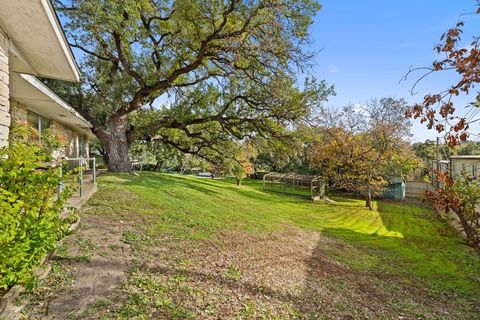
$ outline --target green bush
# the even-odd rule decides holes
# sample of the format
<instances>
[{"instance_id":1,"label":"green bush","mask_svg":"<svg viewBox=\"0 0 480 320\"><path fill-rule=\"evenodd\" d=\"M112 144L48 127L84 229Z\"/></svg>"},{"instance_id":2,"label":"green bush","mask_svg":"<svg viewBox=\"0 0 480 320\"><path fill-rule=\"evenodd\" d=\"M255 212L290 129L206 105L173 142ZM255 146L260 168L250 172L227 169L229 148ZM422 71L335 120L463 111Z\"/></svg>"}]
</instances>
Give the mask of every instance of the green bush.
<instances>
[{"instance_id":1,"label":"green bush","mask_svg":"<svg viewBox=\"0 0 480 320\"><path fill-rule=\"evenodd\" d=\"M58 185L68 177L61 172L60 166L52 164L51 148L58 145L57 138L53 133L48 134L39 139L37 131L24 124L17 124L12 128L10 136L10 147L0 148L0 288L5 289L17 283L23 283L29 286L35 282L32 273L33 268L40 263L43 257L54 248L58 239L63 236L68 227L67 223L60 217L62 211L71 192L70 187L58 194Z\"/></svg>"}]
</instances>

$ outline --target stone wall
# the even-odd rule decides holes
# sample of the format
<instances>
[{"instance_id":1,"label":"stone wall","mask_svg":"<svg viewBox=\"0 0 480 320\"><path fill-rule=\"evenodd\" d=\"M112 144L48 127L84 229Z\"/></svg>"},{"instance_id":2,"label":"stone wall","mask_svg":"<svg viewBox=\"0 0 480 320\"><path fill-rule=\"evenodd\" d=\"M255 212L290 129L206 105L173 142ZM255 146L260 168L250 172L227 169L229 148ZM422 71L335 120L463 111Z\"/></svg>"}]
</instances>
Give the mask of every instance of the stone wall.
<instances>
[{"instance_id":1,"label":"stone wall","mask_svg":"<svg viewBox=\"0 0 480 320\"><path fill-rule=\"evenodd\" d=\"M10 91L9 90L9 60L8 56L9 48L9 41L8 37L7 37L0 28L0 147L7 146L8 144L8 139L10 122L10 118L9 109L10 109L9 102Z\"/></svg>"}]
</instances>

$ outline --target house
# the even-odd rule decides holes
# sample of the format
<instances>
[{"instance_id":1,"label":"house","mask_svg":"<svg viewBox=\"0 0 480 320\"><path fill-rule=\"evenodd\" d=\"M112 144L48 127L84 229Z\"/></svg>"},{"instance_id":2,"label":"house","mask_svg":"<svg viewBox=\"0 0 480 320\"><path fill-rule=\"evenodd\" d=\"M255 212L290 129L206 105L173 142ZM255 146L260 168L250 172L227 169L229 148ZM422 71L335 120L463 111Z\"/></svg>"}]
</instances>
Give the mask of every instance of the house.
<instances>
[{"instance_id":1,"label":"house","mask_svg":"<svg viewBox=\"0 0 480 320\"><path fill-rule=\"evenodd\" d=\"M471 177L480 177L480 155L459 155L455 156L450 156L450 163L451 173L454 178L464 173Z\"/></svg>"},{"instance_id":2,"label":"house","mask_svg":"<svg viewBox=\"0 0 480 320\"><path fill-rule=\"evenodd\" d=\"M8 146L9 129L14 121L27 121L41 133L48 128L52 128L60 134L65 142L65 156L69 158L88 157L88 142L93 135L90 129L92 125L69 105L47 87L39 78L55 79L73 82L79 81L79 71L72 52L64 34L57 16L49 0L0 0L0 147Z\"/></svg>"},{"instance_id":3,"label":"house","mask_svg":"<svg viewBox=\"0 0 480 320\"><path fill-rule=\"evenodd\" d=\"M437 179L436 172L448 172L454 178L458 177L464 173L471 177L480 177L480 155L452 155L449 160L432 160L432 185L436 188L440 187L441 183Z\"/></svg>"},{"instance_id":4,"label":"house","mask_svg":"<svg viewBox=\"0 0 480 320\"><path fill-rule=\"evenodd\" d=\"M39 78L55 79L77 83L80 79L80 73L72 52L50 0L0 0L0 147L9 146L9 133L11 125L16 121L26 121L39 131L41 137L42 132L48 128L55 130L61 137L65 144L64 155L68 160L71 167L89 168L89 154L88 149L89 139L93 137L91 129L92 125L69 105L46 86ZM95 174L95 167L92 172L86 171L79 178L79 187L76 194L71 200L70 206L79 207L96 191Z\"/></svg>"}]
</instances>

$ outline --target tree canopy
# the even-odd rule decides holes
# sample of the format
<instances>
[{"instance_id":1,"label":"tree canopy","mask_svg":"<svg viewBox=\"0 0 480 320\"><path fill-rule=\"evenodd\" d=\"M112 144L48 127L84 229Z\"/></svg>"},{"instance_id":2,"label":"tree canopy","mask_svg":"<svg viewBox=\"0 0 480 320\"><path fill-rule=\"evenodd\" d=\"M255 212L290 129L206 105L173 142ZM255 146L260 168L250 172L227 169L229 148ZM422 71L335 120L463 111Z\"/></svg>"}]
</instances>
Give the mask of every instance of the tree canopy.
<instances>
[{"instance_id":1,"label":"tree canopy","mask_svg":"<svg viewBox=\"0 0 480 320\"><path fill-rule=\"evenodd\" d=\"M308 159L312 169L327 178L333 188L359 193L366 197L366 206L372 209L371 197L382 192L391 177L404 176L419 163L406 140L409 136L410 122L401 116L407 107L406 102L402 99L385 98L378 100L372 100L365 106L347 106L341 112L331 113L329 118L325 118L326 123L318 129L319 137L308 149Z\"/></svg>"},{"instance_id":2,"label":"tree canopy","mask_svg":"<svg viewBox=\"0 0 480 320\"><path fill-rule=\"evenodd\" d=\"M93 132L99 138L111 171L128 171L128 147L133 141L149 137L182 151L206 157L221 151L216 145L248 137L255 139L288 138L288 129L309 116L330 91L325 83L310 79L303 85L297 85L296 73L307 70L313 53L307 52L309 26L320 7L315 0L222 1L188 0L167 1L145 0L108 0L75 1L55 0L57 10L65 16L67 36L72 46L81 52L80 61L83 76L81 85L55 85L57 91L73 104L93 125Z\"/></svg>"}]
</instances>

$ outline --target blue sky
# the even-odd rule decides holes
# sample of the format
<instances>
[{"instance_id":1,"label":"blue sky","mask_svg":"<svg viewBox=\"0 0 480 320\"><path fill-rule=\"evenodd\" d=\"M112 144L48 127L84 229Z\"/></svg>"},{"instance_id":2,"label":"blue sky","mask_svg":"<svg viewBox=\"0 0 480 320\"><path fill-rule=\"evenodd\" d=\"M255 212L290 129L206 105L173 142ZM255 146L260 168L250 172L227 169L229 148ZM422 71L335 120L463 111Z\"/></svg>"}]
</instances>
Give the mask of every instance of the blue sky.
<instances>
[{"instance_id":1,"label":"blue sky","mask_svg":"<svg viewBox=\"0 0 480 320\"><path fill-rule=\"evenodd\" d=\"M331 98L327 105L333 107L337 107L350 103L364 103L371 98L388 96L403 97L410 103L420 101L425 94L443 89L456 78L455 74L445 74L435 75L420 84L416 95L412 96L409 91L417 78L414 74L405 82L398 82L412 66L429 66L436 57L433 48L444 31L455 24L461 14L475 11L475 0L403 0L399 1L383 0L344 1L336 0L321 0L322 10L318 13L311 31L312 46L314 50L322 50L315 58L313 73L320 79L324 79L336 88L337 96ZM464 17L466 24L464 39L469 44L474 31L480 30L480 17L473 15ZM413 128L414 140L418 141L436 137L436 132L426 129L415 120ZM473 97L459 98L457 104L459 110Z\"/></svg>"}]
</instances>

